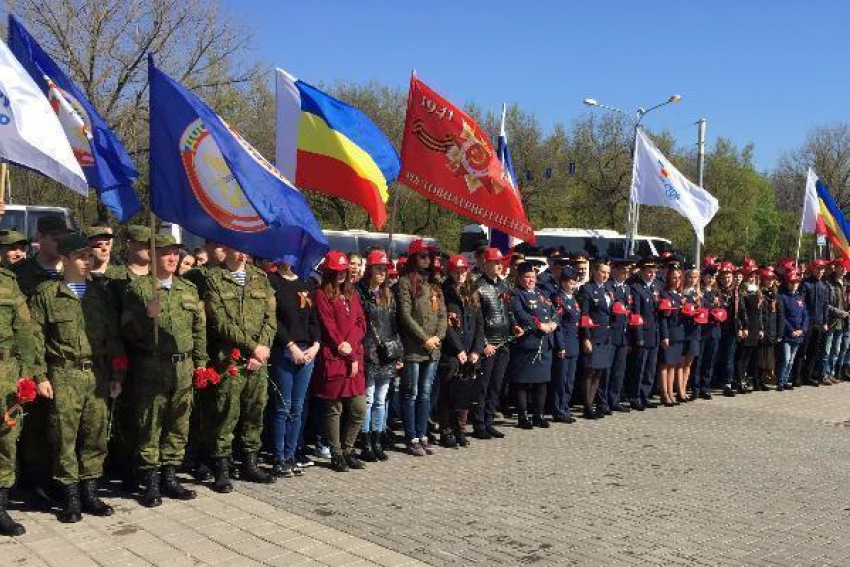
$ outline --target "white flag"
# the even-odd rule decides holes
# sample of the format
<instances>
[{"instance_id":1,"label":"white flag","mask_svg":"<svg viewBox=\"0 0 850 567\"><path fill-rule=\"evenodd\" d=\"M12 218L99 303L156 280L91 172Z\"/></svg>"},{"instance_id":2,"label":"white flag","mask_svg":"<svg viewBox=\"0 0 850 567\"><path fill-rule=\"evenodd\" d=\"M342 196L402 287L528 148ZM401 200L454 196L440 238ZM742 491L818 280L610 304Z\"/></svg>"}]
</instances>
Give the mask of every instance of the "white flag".
<instances>
[{"instance_id":1,"label":"white flag","mask_svg":"<svg viewBox=\"0 0 850 567\"><path fill-rule=\"evenodd\" d=\"M88 194L88 184L60 122L46 97L10 51L4 42L0 40L0 159L12 162L36 170L83 195Z\"/></svg>"},{"instance_id":2,"label":"white flag","mask_svg":"<svg viewBox=\"0 0 850 567\"><path fill-rule=\"evenodd\" d=\"M808 170L804 199L802 221L802 231L805 233L815 233L817 226L817 220L820 213L820 204L817 189L818 177L811 167Z\"/></svg>"},{"instance_id":3,"label":"white flag","mask_svg":"<svg viewBox=\"0 0 850 567\"><path fill-rule=\"evenodd\" d=\"M642 130L638 129L636 139L636 147L631 190L631 198L635 203L665 207L674 209L690 221L700 242L704 242L704 228L712 219L719 209L719 203L715 197L683 176L663 155Z\"/></svg>"}]
</instances>

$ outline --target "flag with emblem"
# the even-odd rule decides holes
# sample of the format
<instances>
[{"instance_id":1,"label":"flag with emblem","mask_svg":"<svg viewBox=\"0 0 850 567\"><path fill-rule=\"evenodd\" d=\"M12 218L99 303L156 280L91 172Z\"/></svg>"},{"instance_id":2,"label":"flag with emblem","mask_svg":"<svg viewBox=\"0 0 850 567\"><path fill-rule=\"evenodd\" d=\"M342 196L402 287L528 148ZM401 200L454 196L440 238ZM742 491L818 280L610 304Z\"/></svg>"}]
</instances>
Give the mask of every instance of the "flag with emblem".
<instances>
[{"instance_id":1,"label":"flag with emblem","mask_svg":"<svg viewBox=\"0 0 850 567\"><path fill-rule=\"evenodd\" d=\"M85 196L88 192L87 181L76 159L62 126L44 94L15 57L4 42L0 39L0 159L35 170Z\"/></svg>"},{"instance_id":2,"label":"flag with emblem","mask_svg":"<svg viewBox=\"0 0 850 567\"><path fill-rule=\"evenodd\" d=\"M194 94L154 66L149 58L150 110L150 185L152 210L161 218L179 224L196 235L211 239L259 258L278 260L288 255L295 256L294 270L301 275L308 275L328 249L327 241L304 197L286 178L235 131Z\"/></svg>"},{"instance_id":3,"label":"flag with emblem","mask_svg":"<svg viewBox=\"0 0 850 567\"><path fill-rule=\"evenodd\" d=\"M118 138L81 90L42 48L16 18L9 15L9 47L33 80L48 97L88 183L97 193L101 201L120 222L126 221L141 209L141 205L132 185L139 175L132 160Z\"/></svg>"},{"instance_id":4,"label":"flag with emblem","mask_svg":"<svg viewBox=\"0 0 850 567\"><path fill-rule=\"evenodd\" d=\"M535 244L534 232L524 213L520 200L503 175L504 169L487 135L468 115L413 76L410 87L402 146L402 166L399 182L446 208L475 221L530 243Z\"/></svg>"},{"instance_id":5,"label":"flag with emblem","mask_svg":"<svg viewBox=\"0 0 850 567\"><path fill-rule=\"evenodd\" d=\"M642 129L638 129L636 135L636 144L631 191L632 202L644 205L659 206L674 209L690 221L700 241L704 242L704 229L718 211L719 201L704 189L691 182L675 168L652 142Z\"/></svg>"},{"instance_id":6,"label":"flag with emblem","mask_svg":"<svg viewBox=\"0 0 850 567\"><path fill-rule=\"evenodd\" d=\"M809 167L805 189L803 213L801 224L801 233L814 233L825 236L836 250L841 252L844 257L850 257L850 227L842 211L830 193L827 185L821 181L813 169Z\"/></svg>"}]
</instances>

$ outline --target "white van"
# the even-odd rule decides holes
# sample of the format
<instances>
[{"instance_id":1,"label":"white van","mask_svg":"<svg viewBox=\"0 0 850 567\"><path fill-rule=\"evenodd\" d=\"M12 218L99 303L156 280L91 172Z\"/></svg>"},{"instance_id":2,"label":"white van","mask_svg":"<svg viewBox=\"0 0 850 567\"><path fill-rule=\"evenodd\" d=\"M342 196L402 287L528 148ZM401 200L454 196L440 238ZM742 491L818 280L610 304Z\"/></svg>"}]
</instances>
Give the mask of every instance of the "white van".
<instances>
[{"instance_id":1,"label":"white van","mask_svg":"<svg viewBox=\"0 0 850 567\"><path fill-rule=\"evenodd\" d=\"M0 220L0 230L15 230L25 235L30 241L34 240L38 221L41 217L52 216L61 217L69 229L76 231L78 227L74 216L68 208L51 206L24 205L14 204L5 204L5 212Z\"/></svg>"},{"instance_id":2,"label":"white van","mask_svg":"<svg viewBox=\"0 0 850 567\"><path fill-rule=\"evenodd\" d=\"M592 257L607 255L612 258L620 258L625 256L628 239L627 235L611 230L603 230L568 228L545 228L534 232L538 241L534 247L524 243L518 245L515 250L526 255L530 259L542 259L541 251L547 248L562 247L568 253L574 253L584 249ZM482 225L474 224L463 227L460 240L460 252L472 255L479 243L489 240L489 228ZM662 238L644 235L637 235L635 243L635 254L641 256L658 255L664 251L673 250L672 241Z\"/></svg>"},{"instance_id":3,"label":"white van","mask_svg":"<svg viewBox=\"0 0 850 567\"><path fill-rule=\"evenodd\" d=\"M389 242L389 234L381 232L372 232L361 230L347 230L343 231L333 230L323 230L331 250L339 250L346 253L356 252L362 255L373 246L387 250ZM421 238L430 246L436 246L436 239L429 237L422 237L415 235L393 233L392 250L388 252L391 258L397 258L402 254L406 254L409 244L414 240Z\"/></svg>"}]
</instances>

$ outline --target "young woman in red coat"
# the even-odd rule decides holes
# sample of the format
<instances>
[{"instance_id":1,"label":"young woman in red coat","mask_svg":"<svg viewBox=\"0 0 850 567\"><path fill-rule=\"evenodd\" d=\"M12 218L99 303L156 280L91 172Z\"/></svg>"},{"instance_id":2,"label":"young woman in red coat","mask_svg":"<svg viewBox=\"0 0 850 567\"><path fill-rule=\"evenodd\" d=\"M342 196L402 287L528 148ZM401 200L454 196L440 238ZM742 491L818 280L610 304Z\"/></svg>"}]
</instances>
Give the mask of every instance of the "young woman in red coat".
<instances>
[{"instance_id":1,"label":"young woman in red coat","mask_svg":"<svg viewBox=\"0 0 850 567\"><path fill-rule=\"evenodd\" d=\"M365 465L357 457L354 450L354 444L363 421L366 409L364 362L362 342L366 331L365 317L357 294L350 281L349 264L344 252L332 251L326 255L322 270L322 282L316 293L316 305L322 338L314 376L314 395L326 401L325 425L327 436L331 445L332 467L339 472L346 472L349 468L361 469ZM339 430L342 412L348 412L344 424L344 431Z\"/></svg>"}]
</instances>

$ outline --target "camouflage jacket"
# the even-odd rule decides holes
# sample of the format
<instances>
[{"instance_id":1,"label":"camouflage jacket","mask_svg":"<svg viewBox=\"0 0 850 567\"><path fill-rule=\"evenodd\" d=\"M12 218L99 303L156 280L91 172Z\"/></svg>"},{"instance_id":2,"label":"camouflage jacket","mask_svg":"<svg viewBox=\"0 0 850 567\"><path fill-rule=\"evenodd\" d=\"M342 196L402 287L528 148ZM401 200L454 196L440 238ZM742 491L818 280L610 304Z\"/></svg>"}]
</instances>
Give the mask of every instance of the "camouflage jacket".
<instances>
[{"instance_id":1,"label":"camouflage jacket","mask_svg":"<svg viewBox=\"0 0 850 567\"><path fill-rule=\"evenodd\" d=\"M147 316L146 304L153 298L153 286L149 277L137 278L130 282L122 299L123 311L121 317L121 326L125 339L131 343L133 350L146 353L150 355L190 354L196 367L205 366L207 361L206 344L206 316L195 286L187 280L175 275L170 290L162 287L158 290L161 311L156 320L158 328L158 343L154 342L154 320Z\"/></svg>"},{"instance_id":2,"label":"camouflage jacket","mask_svg":"<svg viewBox=\"0 0 850 567\"><path fill-rule=\"evenodd\" d=\"M246 280L244 286L238 284L228 269L222 268L209 270L204 298L206 305L211 356L217 361L225 359L233 348L238 348L246 359L258 345L271 347L277 329L276 314L276 304L274 291L265 273L249 264L246 268Z\"/></svg>"},{"instance_id":3,"label":"camouflage jacket","mask_svg":"<svg viewBox=\"0 0 850 567\"><path fill-rule=\"evenodd\" d=\"M34 295L39 285L48 281L58 281L60 276L51 274L38 263L36 255L16 263L11 269L17 278L18 284L21 290L28 298Z\"/></svg>"},{"instance_id":4,"label":"camouflage jacket","mask_svg":"<svg viewBox=\"0 0 850 567\"><path fill-rule=\"evenodd\" d=\"M21 375L32 375L36 355L31 316L26 300L17 283L15 276L11 271L0 268L0 354L5 358L15 357L21 365Z\"/></svg>"},{"instance_id":5,"label":"camouflage jacket","mask_svg":"<svg viewBox=\"0 0 850 567\"><path fill-rule=\"evenodd\" d=\"M124 356L124 349L120 334L118 315L108 289L103 283L89 279L86 293L79 299L64 281L51 281L41 284L30 301L36 342L36 356L35 377L38 382L47 378L47 367L54 364L71 363L90 359L98 369L113 379L123 379L123 371L112 375L113 361Z\"/></svg>"}]
</instances>

